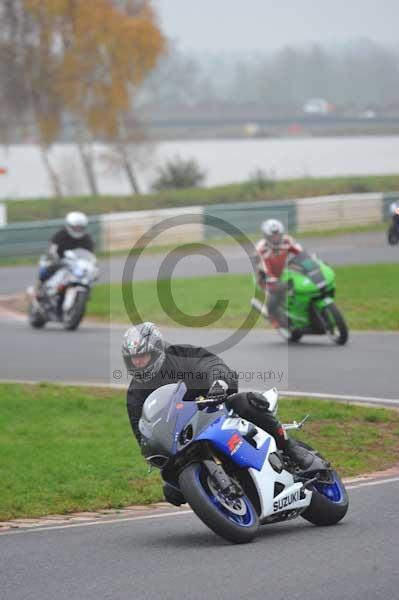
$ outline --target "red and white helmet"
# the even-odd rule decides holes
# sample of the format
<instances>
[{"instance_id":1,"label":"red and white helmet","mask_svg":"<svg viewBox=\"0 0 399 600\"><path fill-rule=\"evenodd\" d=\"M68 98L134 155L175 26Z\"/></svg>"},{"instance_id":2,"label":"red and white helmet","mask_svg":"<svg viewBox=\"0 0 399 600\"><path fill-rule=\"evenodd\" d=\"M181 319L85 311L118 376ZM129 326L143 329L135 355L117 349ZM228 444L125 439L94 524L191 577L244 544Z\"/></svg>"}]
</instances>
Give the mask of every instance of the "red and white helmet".
<instances>
[{"instance_id":1,"label":"red and white helmet","mask_svg":"<svg viewBox=\"0 0 399 600\"><path fill-rule=\"evenodd\" d=\"M79 212L71 212L66 215L65 222L65 227L67 231L70 236L76 239L80 239L86 234L88 225L88 220L87 216L83 213Z\"/></svg>"},{"instance_id":2,"label":"red and white helmet","mask_svg":"<svg viewBox=\"0 0 399 600\"><path fill-rule=\"evenodd\" d=\"M278 249L282 243L285 230L284 225L279 221L275 219L268 219L262 223L261 229L264 237L266 241L267 245L273 249Z\"/></svg>"}]
</instances>

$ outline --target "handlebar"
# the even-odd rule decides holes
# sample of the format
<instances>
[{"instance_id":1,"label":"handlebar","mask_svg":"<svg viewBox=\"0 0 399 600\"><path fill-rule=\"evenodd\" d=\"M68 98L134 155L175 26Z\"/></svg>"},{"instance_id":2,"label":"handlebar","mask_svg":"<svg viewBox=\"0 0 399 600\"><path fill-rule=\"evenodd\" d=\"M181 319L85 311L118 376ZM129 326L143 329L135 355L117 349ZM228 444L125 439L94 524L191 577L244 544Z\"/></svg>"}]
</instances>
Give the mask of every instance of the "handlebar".
<instances>
[{"instance_id":1,"label":"handlebar","mask_svg":"<svg viewBox=\"0 0 399 600\"><path fill-rule=\"evenodd\" d=\"M207 398L202 396L197 397L195 400L196 405L204 406L208 405L212 406L213 405L217 405L225 403L228 399L234 395L235 394L229 394L231 395L226 394L226 395L218 397L211 398Z\"/></svg>"}]
</instances>

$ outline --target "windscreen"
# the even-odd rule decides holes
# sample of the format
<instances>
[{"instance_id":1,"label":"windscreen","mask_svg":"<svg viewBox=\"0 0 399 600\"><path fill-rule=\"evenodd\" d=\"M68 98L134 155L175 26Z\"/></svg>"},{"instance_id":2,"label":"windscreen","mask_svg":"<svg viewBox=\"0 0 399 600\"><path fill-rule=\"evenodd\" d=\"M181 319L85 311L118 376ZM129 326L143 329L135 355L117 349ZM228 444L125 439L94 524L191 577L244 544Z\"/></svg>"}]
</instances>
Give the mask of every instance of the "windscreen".
<instances>
[{"instance_id":1,"label":"windscreen","mask_svg":"<svg viewBox=\"0 0 399 600\"><path fill-rule=\"evenodd\" d=\"M173 448L175 444L175 431L177 418L181 411L182 404L187 388L183 381L175 384L169 384L158 389L151 393L144 403L142 414L139 425L140 430L145 440L145 455L158 454L169 455L173 452Z\"/></svg>"},{"instance_id":2,"label":"windscreen","mask_svg":"<svg viewBox=\"0 0 399 600\"><path fill-rule=\"evenodd\" d=\"M96 263L96 259L95 255L86 249L82 248L77 248L73 250L73 252L77 259L82 259L92 263Z\"/></svg>"},{"instance_id":3,"label":"windscreen","mask_svg":"<svg viewBox=\"0 0 399 600\"><path fill-rule=\"evenodd\" d=\"M318 271L320 268L318 264L309 253L305 252L301 252L301 253L291 258L289 262L289 268L303 273L310 273L314 271Z\"/></svg>"}]
</instances>

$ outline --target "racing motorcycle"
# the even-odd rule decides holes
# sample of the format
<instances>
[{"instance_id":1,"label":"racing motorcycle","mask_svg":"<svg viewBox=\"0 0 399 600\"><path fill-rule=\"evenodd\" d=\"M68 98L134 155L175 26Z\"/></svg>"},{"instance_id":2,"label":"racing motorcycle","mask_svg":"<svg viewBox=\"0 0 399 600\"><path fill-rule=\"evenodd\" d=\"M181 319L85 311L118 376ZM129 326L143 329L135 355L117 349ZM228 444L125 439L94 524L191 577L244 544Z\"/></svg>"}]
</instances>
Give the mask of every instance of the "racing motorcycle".
<instances>
[{"instance_id":1,"label":"racing motorcycle","mask_svg":"<svg viewBox=\"0 0 399 600\"><path fill-rule=\"evenodd\" d=\"M313 455L313 461L305 473L279 450L272 436L227 409L223 398L212 399L202 398L192 401L183 401L187 389L185 382L161 386L146 399L139 424L142 452L151 467L160 469L163 480L169 484L181 498L182 503L187 502L195 513L210 529L229 542L242 543L251 541L257 533L259 526L295 518L299 516L316 525L332 525L338 523L347 513L349 501L345 487L338 474L319 453L306 446ZM278 392L274 387L263 394L269 405L269 410L277 414ZM283 425L285 429L300 429L307 417L302 422Z\"/></svg>"},{"instance_id":2,"label":"racing motorcycle","mask_svg":"<svg viewBox=\"0 0 399 600\"><path fill-rule=\"evenodd\" d=\"M76 330L84 316L92 285L98 277L99 271L96 258L94 254L85 249L79 248L66 251L61 261L61 267L44 283L41 295L37 297L33 287L28 288L28 296L29 300L28 315L31 326L35 328L41 328L49 321L61 322L66 330ZM42 257L40 263L45 265L46 257Z\"/></svg>"},{"instance_id":3,"label":"racing motorcycle","mask_svg":"<svg viewBox=\"0 0 399 600\"><path fill-rule=\"evenodd\" d=\"M392 217L392 222L388 230L387 236L389 245L396 245L399 241L399 215L396 215Z\"/></svg>"},{"instance_id":4,"label":"racing motorcycle","mask_svg":"<svg viewBox=\"0 0 399 600\"><path fill-rule=\"evenodd\" d=\"M335 290L335 275L333 269L315 256L304 251L289 259L280 279L280 284L285 294L284 310L287 321L285 326L276 328L283 338L293 342L298 342L304 334L321 335L328 335L333 342L339 345L343 345L347 342L349 335L348 327L342 314L334 302ZM250 305L265 318L269 318L266 308L258 299L253 298Z\"/></svg>"}]
</instances>

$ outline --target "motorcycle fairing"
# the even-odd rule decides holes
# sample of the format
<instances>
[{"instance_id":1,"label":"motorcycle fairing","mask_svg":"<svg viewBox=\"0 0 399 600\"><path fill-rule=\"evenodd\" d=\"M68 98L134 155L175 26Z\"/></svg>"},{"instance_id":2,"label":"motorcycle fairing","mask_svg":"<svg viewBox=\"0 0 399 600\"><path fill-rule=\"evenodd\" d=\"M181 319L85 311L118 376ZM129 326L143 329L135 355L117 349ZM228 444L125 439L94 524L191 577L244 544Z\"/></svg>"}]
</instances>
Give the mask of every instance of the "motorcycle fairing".
<instances>
[{"instance_id":1,"label":"motorcycle fairing","mask_svg":"<svg viewBox=\"0 0 399 600\"><path fill-rule=\"evenodd\" d=\"M212 423L212 424L196 437L196 441L209 441L219 450L227 456L236 464L240 467L247 468L252 468L259 471L262 469L269 452L271 437L267 436L263 441L259 448L253 447L240 433L238 429L222 429L225 422L225 418L220 418Z\"/></svg>"},{"instance_id":2,"label":"motorcycle fairing","mask_svg":"<svg viewBox=\"0 0 399 600\"><path fill-rule=\"evenodd\" d=\"M294 482L292 474L284 469L278 474L267 459L268 455L277 450L274 438L260 428L254 439L259 448L255 448L241 436L238 429L222 429L227 419L221 418L213 423L196 438L196 440L205 440L211 442L213 446L220 450L240 467L247 468L255 486L259 499L261 510L260 519L278 520L278 515L288 511L293 512L302 510L310 504L312 492L303 488L303 484L299 482ZM284 488L278 495L274 495L275 483L283 484Z\"/></svg>"}]
</instances>

